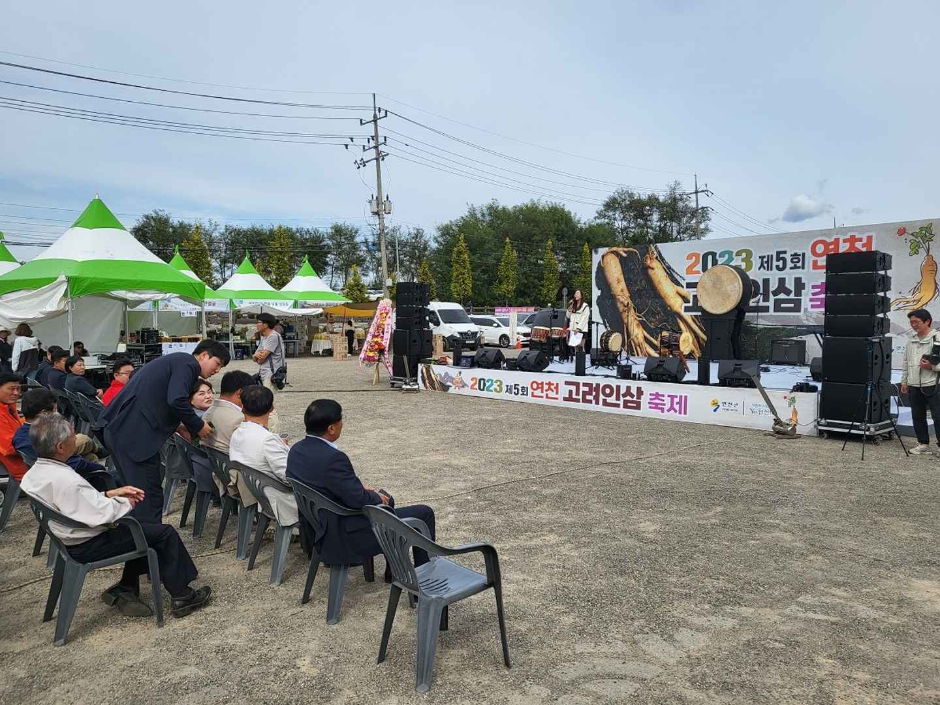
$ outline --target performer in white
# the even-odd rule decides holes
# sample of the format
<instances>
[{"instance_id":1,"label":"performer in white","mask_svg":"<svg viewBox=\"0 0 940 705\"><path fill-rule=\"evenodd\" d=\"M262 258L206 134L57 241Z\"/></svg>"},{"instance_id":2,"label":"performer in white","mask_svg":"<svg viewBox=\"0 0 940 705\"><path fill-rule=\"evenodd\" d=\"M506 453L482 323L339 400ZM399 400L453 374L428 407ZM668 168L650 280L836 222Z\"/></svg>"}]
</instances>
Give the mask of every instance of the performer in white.
<instances>
[{"instance_id":1,"label":"performer in white","mask_svg":"<svg viewBox=\"0 0 940 705\"><path fill-rule=\"evenodd\" d=\"M568 328L568 345L574 349L583 350L585 336L588 330L590 314L590 307L585 301L581 291L577 289L567 308Z\"/></svg>"}]
</instances>

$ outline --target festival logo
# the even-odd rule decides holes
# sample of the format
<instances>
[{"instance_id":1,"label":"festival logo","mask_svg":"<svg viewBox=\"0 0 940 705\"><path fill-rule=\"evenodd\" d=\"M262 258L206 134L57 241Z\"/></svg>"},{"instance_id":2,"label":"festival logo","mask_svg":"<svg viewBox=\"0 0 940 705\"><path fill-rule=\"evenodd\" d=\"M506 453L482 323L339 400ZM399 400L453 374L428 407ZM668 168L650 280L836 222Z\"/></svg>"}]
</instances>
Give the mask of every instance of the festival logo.
<instances>
[{"instance_id":1,"label":"festival logo","mask_svg":"<svg viewBox=\"0 0 940 705\"><path fill-rule=\"evenodd\" d=\"M741 402L737 401L724 401L714 398L710 402L712 413L719 413L742 414Z\"/></svg>"}]
</instances>

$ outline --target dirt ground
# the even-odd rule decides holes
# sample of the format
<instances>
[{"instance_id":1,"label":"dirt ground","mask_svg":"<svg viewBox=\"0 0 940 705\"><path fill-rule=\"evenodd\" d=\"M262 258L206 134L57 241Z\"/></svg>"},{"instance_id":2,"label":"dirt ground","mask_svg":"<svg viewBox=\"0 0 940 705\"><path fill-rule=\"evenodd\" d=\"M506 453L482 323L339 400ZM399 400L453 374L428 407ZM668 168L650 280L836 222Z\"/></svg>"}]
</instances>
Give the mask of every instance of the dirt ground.
<instances>
[{"instance_id":1,"label":"dirt ground","mask_svg":"<svg viewBox=\"0 0 940 705\"><path fill-rule=\"evenodd\" d=\"M482 540L496 545L502 561L513 668L502 666L493 593L485 593L451 608L450 631L442 634L431 693L414 693L415 614L402 603L384 664L375 664L389 588L381 581L383 560L377 559L378 582L366 583L359 569L352 572L339 625L325 624L327 577L321 570L308 605L300 605L306 567L299 545L293 544L283 585L269 586L270 535L251 574L234 556L234 526L219 553L212 549L219 511L212 509L202 539L182 533L215 597L207 609L158 629L152 619L126 619L98 599L116 575L105 570L88 576L66 647L52 647L54 624L40 622L49 583L45 556L30 558L36 523L24 502L0 538L0 703L215 703L237 700L262 703L589 703L940 703L940 565L937 550L940 462L935 456L905 459L896 443L870 447L862 463L858 445L808 438L782 442L756 432L423 392L411 395L372 384L356 363L309 358L290 362L293 387L276 398L284 431L300 437L303 410L312 398L333 397L345 406L344 447L365 482L391 490L399 504L427 502L437 511L439 541L449 545ZM178 525L180 499L167 521Z\"/></svg>"}]
</instances>

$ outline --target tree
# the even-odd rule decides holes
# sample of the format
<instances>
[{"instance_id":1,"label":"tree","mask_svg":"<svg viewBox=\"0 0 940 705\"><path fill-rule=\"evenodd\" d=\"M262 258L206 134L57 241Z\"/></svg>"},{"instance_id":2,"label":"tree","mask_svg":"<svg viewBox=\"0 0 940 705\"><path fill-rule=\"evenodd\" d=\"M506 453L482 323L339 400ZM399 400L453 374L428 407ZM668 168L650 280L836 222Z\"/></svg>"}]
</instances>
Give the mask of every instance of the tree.
<instances>
[{"instance_id":1,"label":"tree","mask_svg":"<svg viewBox=\"0 0 940 705\"><path fill-rule=\"evenodd\" d=\"M189 235L180 245L181 254L193 271L206 285L211 287L215 285L214 267L210 253L203 237L203 230L200 224L196 222Z\"/></svg>"},{"instance_id":2,"label":"tree","mask_svg":"<svg viewBox=\"0 0 940 705\"><path fill-rule=\"evenodd\" d=\"M337 276L345 284L353 266L359 268L366 264L366 257L360 242L357 239L360 231L357 226L346 223L333 223L326 236L330 247L330 283L332 287Z\"/></svg>"},{"instance_id":3,"label":"tree","mask_svg":"<svg viewBox=\"0 0 940 705\"><path fill-rule=\"evenodd\" d=\"M553 249L553 243L550 238L546 243L542 263L542 279L539 291L539 302L543 305L548 305L553 304L556 300L561 284L559 265Z\"/></svg>"},{"instance_id":4,"label":"tree","mask_svg":"<svg viewBox=\"0 0 940 705\"><path fill-rule=\"evenodd\" d=\"M642 195L627 189L619 189L606 199L595 215L597 220L611 226L620 244L626 246L648 245L666 242L691 240L707 235L710 214L707 208L700 208L698 213L700 233L696 232L696 210L693 197L680 191L682 185L677 181L668 185L667 189L661 196L654 193Z\"/></svg>"},{"instance_id":5,"label":"tree","mask_svg":"<svg viewBox=\"0 0 940 705\"><path fill-rule=\"evenodd\" d=\"M451 265L451 292L457 302L463 304L471 298L473 289L472 272L470 261L470 254L465 237L461 234L452 252Z\"/></svg>"},{"instance_id":6,"label":"tree","mask_svg":"<svg viewBox=\"0 0 940 705\"><path fill-rule=\"evenodd\" d=\"M428 259L423 259L420 264L417 271L416 281L419 283L429 284L430 296L431 300L437 300L438 296L437 287Z\"/></svg>"},{"instance_id":7,"label":"tree","mask_svg":"<svg viewBox=\"0 0 940 705\"><path fill-rule=\"evenodd\" d=\"M514 302L518 283L518 266L517 255L509 238L507 236L504 243L503 254L498 268L496 292L499 299L508 305Z\"/></svg>"},{"instance_id":8,"label":"tree","mask_svg":"<svg viewBox=\"0 0 940 705\"><path fill-rule=\"evenodd\" d=\"M275 228L263 257L258 262L259 271L275 289L279 289L288 283L294 274L295 269L292 259L294 243L290 232L283 226L279 225Z\"/></svg>"},{"instance_id":9,"label":"tree","mask_svg":"<svg viewBox=\"0 0 940 705\"><path fill-rule=\"evenodd\" d=\"M353 264L351 268L351 272L342 291L343 295L355 303L361 303L368 302L369 298L365 284L360 273L358 265Z\"/></svg>"},{"instance_id":10,"label":"tree","mask_svg":"<svg viewBox=\"0 0 940 705\"><path fill-rule=\"evenodd\" d=\"M582 254L577 273L573 280L573 285L574 291L579 290L581 291L586 302L591 299L592 283L592 253L586 241L582 250ZM572 290L572 297L574 292Z\"/></svg>"},{"instance_id":11,"label":"tree","mask_svg":"<svg viewBox=\"0 0 940 705\"><path fill-rule=\"evenodd\" d=\"M185 221L175 220L166 212L161 210L155 210L150 213L143 215L131 229L131 234L140 242L152 252L168 262L172 257L176 246L181 244L189 235L194 225Z\"/></svg>"}]
</instances>

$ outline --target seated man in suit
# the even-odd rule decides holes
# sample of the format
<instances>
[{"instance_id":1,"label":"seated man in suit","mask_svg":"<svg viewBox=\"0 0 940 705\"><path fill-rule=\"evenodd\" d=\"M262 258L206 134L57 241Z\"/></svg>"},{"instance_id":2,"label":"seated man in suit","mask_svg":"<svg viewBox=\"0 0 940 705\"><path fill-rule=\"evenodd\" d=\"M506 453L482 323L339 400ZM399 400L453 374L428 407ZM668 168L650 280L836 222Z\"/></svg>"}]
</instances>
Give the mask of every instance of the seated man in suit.
<instances>
[{"instance_id":1,"label":"seated man in suit","mask_svg":"<svg viewBox=\"0 0 940 705\"><path fill-rule=\"evenodd\" d=\"M309 404L304 416L307 436L290 449L287 468L287 477L302 482L349 509L358 510L365 506L383 504L392 507L399 517L413 517L423 520L429 528L433 540L436 536L434 511L426 505L417 505L395 508L391 495L363 484L356 475L348 456L335 445L343 430L342 406L334 400L320 399ZM327 512L321 512L319 526L310 527L305 520L301 525L303 530L310 532L311 542L325 564L358 564L382 552L365 516L343 517ZM421 564L428 561L425 551L415 551L416 563ZM391 577L387 568L385 578Z\"/></svg>"},{"instance_id":2,"label":"seated man in suit","mask_svg":"<svg viewBox=\"0 0 940 705\"><path fill-rule=\"evenodd\" d=\"M54 510L91 528L69 528L50 522L50 529L68 548L69 554L77 561L87 563L126 553L134 549L134 541L129 529L124 525L113 528L106 526L129 513L143 498L144 492L137 487L127 486L100 493L65 463L75 452L74 430L65 418L56 413L41 417L31 426L30 437L39 458L22 482L22 490L28 495L46 504ZM206 604L212 592L208 585L195 590L189 586L199 573L174 527L160 523L140 522L148 546L154 549L157 555L161 580L171 596L173 616L183 617ZM126 562L120 582L108 589L101 597L108 605L117 605L126 616L146 616L151 614L150 606L139 599L139 576L147 571L147 557Z\"/></svg>"},{"instance_id":3,"label":"seated man in suit","mask_svg":"<svg viewBox=\"0 0 940 705\"><path fill-rule=\"evenodd\" d=\"M99 416L96 428L102 429L106 445L126 481L144 490L146 496L134 509L134 516L140 520L158 523L162 520L163 497L160 450L171 436L179 430L192 437L206 438L213 429L195 414L190 401L191 390L198 376L208 380L230 361L230 355L226 346L216 340L202 340L191 353L171 353L150 361L137 371L117 397Z\"/></svg>"},{"instance_id":4,"label":"seated man in suit","mask_svg":"<svg viewBox=\"0 0 940 705\"><path fill-rule=\"evenodd\" d=\"M48 382L45 378L52 366L52 357L54 353L63 349L59 346L51 345L46 352L46 357L41 361L36 374L35 381L44 386L48 386Z\"/></svg>"},{"instance_id":5,"label":"seated man in suit","mask_svg":"<svg viewBox=\"0 0 940 705\"><path fill-rule=\"evenodd\" d=\"M21 408L25 423L17 429L13 437L13 446L19 453L35 460L37 456L29 437L29 433L32 423L42 416L57 413L57 402L55 396L47 389L31 389L22 396ZM98 458L95 453L96 447L93 440L83 434L76 434L76 453L65 462L77 472L84 477L93 472L107 470L104 466L97 462Z\"/></svg>"},{"instance_id":6,"label":"seated man in suit","mask_svg":"<svg viewBox=\"0 0 940 705\"><path fill-rule=\"evenodd\" d=\"M244 420L231 436L229 452L229 458L270 475L286 483L288 452L287 442L267 428L274 406L274 394L269 388L259 385L252 385L243 389L241 394L244 416ZM279 492L267 489L266 494L279 524L292 525L298 521L298 508L293 492ZM243 497L248 494L247 489L240 486L239 490Z\"/></svg>"},{"instance_id":7,"label":"seated man in suit","mask_svg":"<svg viewBox=\"0 0 940 705\"><path fill-rule=\"evenodd\" d=\"M61 349L61 348L50 354L50 368L45 371L44 378L47 387L65 391L65 384L67 375L66 370L66 362L69 358L68 351Z\"/></svg>"}]
</instances>

